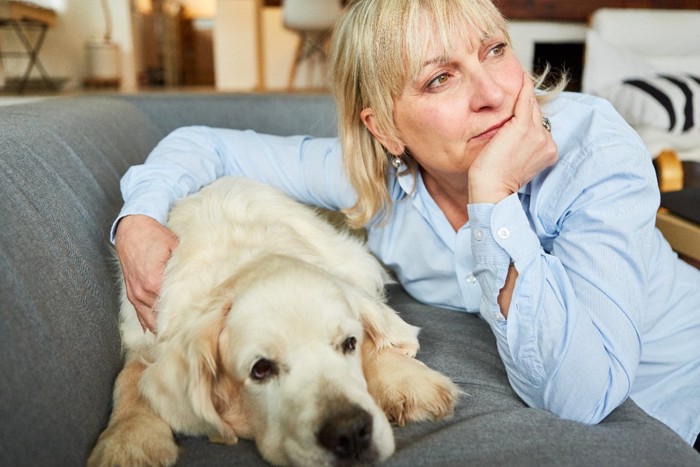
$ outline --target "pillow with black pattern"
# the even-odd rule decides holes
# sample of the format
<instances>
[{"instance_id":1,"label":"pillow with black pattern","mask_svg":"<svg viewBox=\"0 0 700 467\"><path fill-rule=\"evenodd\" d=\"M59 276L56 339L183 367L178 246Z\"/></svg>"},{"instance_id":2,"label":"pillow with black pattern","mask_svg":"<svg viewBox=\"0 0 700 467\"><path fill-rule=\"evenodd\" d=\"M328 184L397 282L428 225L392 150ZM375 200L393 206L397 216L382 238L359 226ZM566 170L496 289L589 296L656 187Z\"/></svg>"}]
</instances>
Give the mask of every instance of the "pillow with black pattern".
<instances>
[{"instance_id":1,"label":"pillow with black pattern","mask_svg":"<svg viewBox=\"0 0 700 467\"><path fill-rule=\"evenodd\" d=\"M619 83L609 88L606 96L629 124L636 128L655 128L676 134L695 132L700 132L700 77L693 74L677 73L659 73L651 75L624 79Z\"/></svg>"}]
</instances>

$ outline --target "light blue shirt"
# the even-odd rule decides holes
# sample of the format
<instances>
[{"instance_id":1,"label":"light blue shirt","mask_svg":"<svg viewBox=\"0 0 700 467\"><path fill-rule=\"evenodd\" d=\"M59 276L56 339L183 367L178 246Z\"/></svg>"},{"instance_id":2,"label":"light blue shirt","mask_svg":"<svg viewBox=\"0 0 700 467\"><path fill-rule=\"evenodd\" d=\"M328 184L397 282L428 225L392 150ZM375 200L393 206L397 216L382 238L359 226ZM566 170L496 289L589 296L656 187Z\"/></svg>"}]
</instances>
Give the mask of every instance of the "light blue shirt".
<instances>
[{"instance_id":1,"label":"light blue shirt","mask_svg":"<svg viewBox=\"0 0 700 467\"><path fill-rule=\"evenodd\" d=\"M368 246L392 270L409 293L422 302L461 311L480 313L491 327L513 388L530 406L544 408L561 417L596 424L630 395L645 411L665 423L692 445L700 429L700 272L679 260L654 225L660 197L651 159L643 143L606 101L584 95L564 93L543 109L552 122L552 134L559 148L559 162L500 203L468 205L469 222L456 233L423 185L422 177L398 176L392 172L388 181L393 204L389 223L368 226ZM171 204L223 175L240 175L269 183L305 203L332 209L351 207L357 197L345 174L337 139L262 135L249 131L192 127L176 130L155 148L144 165L131 168L121 181L125 204L119 218L131 214L145 214L165 223ZM496 301L512 261L519 274L506 321Z\"/></svg>"}]
</instances>

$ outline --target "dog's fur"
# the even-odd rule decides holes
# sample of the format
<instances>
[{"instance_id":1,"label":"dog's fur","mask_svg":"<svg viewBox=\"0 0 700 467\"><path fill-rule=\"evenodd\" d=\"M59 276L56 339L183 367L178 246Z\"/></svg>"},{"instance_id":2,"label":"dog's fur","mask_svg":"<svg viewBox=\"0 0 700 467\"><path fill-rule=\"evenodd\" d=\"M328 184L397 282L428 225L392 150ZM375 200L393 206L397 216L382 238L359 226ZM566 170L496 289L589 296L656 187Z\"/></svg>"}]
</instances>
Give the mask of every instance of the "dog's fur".
<instances>
[{"instance_id":1,"label":"dog's fur","mask_svg":"<svg viewBox=\"0 0 700 467\"><path fill-rule=\"evenodd\" d=\"M127 360L115 384L113 413L89 460L89 465L172 465L179 454L172 432L207 436L213 441L235 443L239 437L254 439L263 458L278 465L345 465L381 462L395 451L391 424L441 418L451 414L459 390L450 380L413 358L418 350L417 329L400 319L383 301L384 272L377 261L355 237L340 233L306 207L261 184L237 178L224 178L174 206L168 224L181 241L167 264L157 311L158 336L144 333L122 287L121 332Z\"/></svg>"}]
</instances>

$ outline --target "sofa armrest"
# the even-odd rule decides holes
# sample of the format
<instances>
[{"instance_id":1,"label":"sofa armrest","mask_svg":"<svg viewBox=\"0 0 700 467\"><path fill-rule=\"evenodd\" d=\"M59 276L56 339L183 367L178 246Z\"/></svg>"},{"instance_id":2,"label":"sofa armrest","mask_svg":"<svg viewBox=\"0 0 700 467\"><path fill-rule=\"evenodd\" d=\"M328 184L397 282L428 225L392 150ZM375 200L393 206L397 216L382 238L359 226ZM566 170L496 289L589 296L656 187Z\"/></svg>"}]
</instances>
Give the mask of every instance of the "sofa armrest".
<instances>
[{"instance_id":1,"label":"sofa armrest","mask_svg":"<svg viewBox=\"0 0 700 467\"><path fill-rule=\"evenodd\" d=\"M663 150L655 158L653 162L656 170L659 186L661 192L676 191L683 189L684 173L683 164L679 159L676 152L671 150Z\"/></svg>"},{"instance_id":2,"label":"sofa armrest","mask_svg":"<svg viewBox=\"0 0 700 467\"><path fill-rule=\"evenodd\" d=\"M692 201L700 197L700 189L686 184L684 163L680 161L675 152L670 150L665 150L658 154L654 160L661 196L661 206L657 214L656 225L675 251L685 260L695 266L700 268L700 225L695 219L697 212L696 206L700 205L700 198L696 202Z\"/></svg>"}]
</instances>

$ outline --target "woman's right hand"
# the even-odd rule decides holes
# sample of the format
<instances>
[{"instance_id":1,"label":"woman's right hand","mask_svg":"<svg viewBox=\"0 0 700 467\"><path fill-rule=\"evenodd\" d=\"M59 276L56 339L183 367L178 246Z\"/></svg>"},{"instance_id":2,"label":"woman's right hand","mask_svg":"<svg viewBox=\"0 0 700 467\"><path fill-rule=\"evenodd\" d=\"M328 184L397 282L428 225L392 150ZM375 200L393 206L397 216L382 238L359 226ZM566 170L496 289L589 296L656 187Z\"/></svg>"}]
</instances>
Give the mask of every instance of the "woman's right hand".
<instances>
[{"instance_id":1,"label":"woman's right hand","mask_svg":"<svg viewBox=\"0 0 700 467\"><path fill-rule=\"evenodd\" d=\"M167 228L153 218L143 215L130 215L121 219L118 224L115 239L115 245L124 278L127 297L136 309L139 321L144 330L147 329L156 334L156 313L154 308L157 301L162 283L165 266L179 242L178 238Z\"/></svg>"},{"instance_id":2,"label":"woman's right hand","mask_svg":"<svg viewBox=\"0 0 700 467\"><path fill-rule=\"evenodd\" d=\"M522 85L513 110L513 118L507 122L476 158L469 169L468 193L470 203L495 203L516 192L539 173L556 162L558 158L558 150L549 130L544 127L542 114L534 92L534 84L527 74L523 73Z\"/></svg>"}]
</instances>

